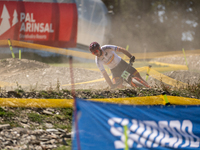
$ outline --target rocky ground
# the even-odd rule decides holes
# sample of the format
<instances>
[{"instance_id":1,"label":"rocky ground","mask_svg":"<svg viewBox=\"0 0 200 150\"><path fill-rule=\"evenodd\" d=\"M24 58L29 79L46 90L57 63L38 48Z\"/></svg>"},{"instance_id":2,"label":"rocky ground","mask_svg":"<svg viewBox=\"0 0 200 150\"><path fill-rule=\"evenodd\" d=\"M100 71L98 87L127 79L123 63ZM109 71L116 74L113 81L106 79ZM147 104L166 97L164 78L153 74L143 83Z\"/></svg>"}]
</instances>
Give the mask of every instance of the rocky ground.
<instances>
[{"instance_id":1,"label":"rocky ground","mask_svg":"<svg viewBox=\"0 0 200 150\"><path fill-rule=\"evenodd\" d=\"M70 108L57 109L47 108L14 108L0 107L0 149L43 149L58 149L58 147L63 147L63 149L70 148L71 126L72 122L71 118L72 116L72 109ZM0 86L1 84L0 98L61 98L68 99L72 98L71 91L70 93L71 87L70 69L66 67L54 67L44 63L32 60L22 59L0 59ZM163 89L159 88L151 89L132 89L110 90L104 80L96 83L79 84L74 87L79 90L76 91L76 96L83 98L100 98L123 97L127 97L151 95L160 95ZM191 56L187 56L189 71L174 71L166 72L165 75L180 81L193 84L200 80L200 55L195 55ZM79 68L73 68L74 78L75 83L91 81L103 78L100 72ZM152 60L166 63L179 64L185 65L185 61L183 57L175 56L174 57L170 56L170 57L157 58ZM186 96L195 98L199 98L200 93L193 93L190 91L181 93L167 93L171 95ZM147 82L152 86L151 79Z\"/></svg>"},{"instance_id":2,"label":"rocky ground","mask_svg":"<svg viewBox=\"0 0 200 150\"><path fill-rule=\"evenodd\" d=\"M64 130L58 129L49 129L45 130L41 129L37 130L32 130L24 128L19 127L11 128L9 124L3 124L5 125L0 125L0 131L1 129L0 136L0 147L1 149L10 150L41 150L54 149L59 147L63 147L64 149L63 145L68 145L66 141L66 139L71 139L71 135L66 133Z\"/></svg>"}]
</instances>

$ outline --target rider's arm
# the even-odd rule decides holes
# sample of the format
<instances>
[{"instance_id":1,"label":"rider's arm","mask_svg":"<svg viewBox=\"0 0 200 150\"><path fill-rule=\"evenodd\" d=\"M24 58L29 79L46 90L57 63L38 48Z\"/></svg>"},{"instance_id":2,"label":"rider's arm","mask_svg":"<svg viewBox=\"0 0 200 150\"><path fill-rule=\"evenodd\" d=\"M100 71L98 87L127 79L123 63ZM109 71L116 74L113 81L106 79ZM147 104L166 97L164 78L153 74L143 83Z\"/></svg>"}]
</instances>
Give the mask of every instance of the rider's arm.
<instances>
[{"instance_id":1,"label":"rider's arm","mask_svg":"<svg viewBox=\"0 0 200 150\"><path fill-rule=\"evenodd\" d=\"M100 48L105 49L103 50L107 51L113 50L117 52L122 52L123 53L130 58L132 57L131 53L130 53L125 49L121 47L113 45L105 45Z\"/></svg>"},{"instance_id":2,"label":"rider's arm","mask_svg":"<svg viewBox=\"0 0 200 150\"><path fill-rule=\"evenodd\" d=\"M104 67L101 61L99 61L97 57L95 57L95 61L98 67L102 73L104 78L105 78L106 81L109 85L111 88L113 85L113 84L109 76L104 68Z\"/></svg>"},{"instance_id":3,"label":"rider's arm","mask_svg":"<svg viewBox=\"0 0 200 150\"><path fill-rule=\"evenodd\" d=\"M106 81L109 85L111 88L113 85L113 84L109 76L105 70L103 70L102 73Z\"/></svg>"},{"instance_id":4,"label":"rider's arm","mask_svg":"<svg viewBox=\"0 0 200 150\"><path fill-rule=\"evenodd\" d=\"M132 57L131 53L129 52L125 49L121 47L117 47L117 51L116 49L117 52L122 52L123 53L130 58Z\"/></svg>"}]
</instances>

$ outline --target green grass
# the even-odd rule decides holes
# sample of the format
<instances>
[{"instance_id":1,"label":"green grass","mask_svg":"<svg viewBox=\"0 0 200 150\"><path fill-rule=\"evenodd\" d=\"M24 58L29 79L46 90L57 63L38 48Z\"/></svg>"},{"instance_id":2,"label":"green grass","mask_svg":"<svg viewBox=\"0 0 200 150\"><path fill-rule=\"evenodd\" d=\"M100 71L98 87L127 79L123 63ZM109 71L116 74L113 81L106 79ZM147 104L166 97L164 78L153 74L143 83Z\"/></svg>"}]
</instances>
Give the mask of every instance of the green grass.
<instances>
[{"instance_id":1,"label":"green grass","mask_svg":"<svg viewBox=\"0 0 200 150\"><path fill-rule=\"evenodd\" d=\"M55 149L53 150L71 150L71 142L70 145L68 146L62 146ZM69 144L68 142L67 140L67 144Z\"/></svg>"},{"instance_id":2,"label":"green grass","mask_svg":"<svg viewBox=\"0 0 200 150\"><path fill-rule=\"evenodd\" d=\"M3 118L11 119L15 114L14 113L10 111L6 111L0 107L0 117L5 117Z\"/></svg>"},{"instance_id":3,"label":"green grass","mask_svg":"<svg viewBox=\"0 0 200 150\"><path fill-rule=\"evenodd\" d=\"M29 113L28 116L29 119L34 122L41 123L43 122L44 116L34 113Z\"/></svg>"}]
</instances>

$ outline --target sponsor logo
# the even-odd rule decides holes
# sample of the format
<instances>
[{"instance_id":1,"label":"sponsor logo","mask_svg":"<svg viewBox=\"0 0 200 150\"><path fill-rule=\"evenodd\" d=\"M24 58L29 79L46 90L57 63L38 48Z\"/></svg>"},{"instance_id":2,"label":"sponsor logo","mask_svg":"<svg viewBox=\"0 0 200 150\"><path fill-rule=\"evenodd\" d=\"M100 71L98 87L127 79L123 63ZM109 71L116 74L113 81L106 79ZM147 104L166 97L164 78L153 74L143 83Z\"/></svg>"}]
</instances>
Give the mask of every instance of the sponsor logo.
<instances>
[{"instance_id":1,"label":"sponsor logo","mask_svg":"<svg viewBox=\"0 0 200 150\"><path fill-rule=\"evenodd\" d=\"M147 121L141 121L133 119L134 120L129 121L128 119L124 118L110 118L107 123L111 126L110 131L112 135L117 137L117 139L114 143L115 149L124 149L125 147L125 136L124 132L123 127L126 126L128 127L127 134L127 144L129 148L135 147L140 148L144 147L151 148L161 147L178 148L183 148L187 147L194 148L200 148L199 144L200 138L193 134L193 125L191 121L189 120L185 120L181 121L177 120L165 121L158 121L160 122L151 121L145 120Z\"/></svg>"},{"instance_id":2,"label":"sponsor logo","mask_svg":"<svg viewBox=\"0 0 200 150\"><path fill-rule=\"evenodd\" d=\"M22 22L20 30L21 33L21 31L28 32L37 32L41 33L45 32L52 33L55 31L52 28L52 23L48 24L50 23L36 23L36 20L34 19L34 15L32 12L31 14L27 13L26 14L22 12L20 14L20 22Z\"/></svg>"},{"instance_id":3,"label":"sponsor logo","mask_svg":"<svg viewBox=\"0 0 200 150\"><path fill-rule=\"evenodd\" d=\"M20 27L19 29L20 35L19 33L19 38L36 39L47 39L47 36L45 35L40 35L43 33L52 33L54 32L53 25L52 23L37 22L36 18L34 18L34 13L27 13L23 12L17 13L16 9L13 10L13 14L11 16L9 13L7 8L5 4L4 3L1 15L0 30L0 36L10 29L10 28L14 26L18 23L20 23ZM11 24L10 20L11 18L12 22ZM30 34L25 34L25 33L29 33Z\"/></svg>"}]
</instances>

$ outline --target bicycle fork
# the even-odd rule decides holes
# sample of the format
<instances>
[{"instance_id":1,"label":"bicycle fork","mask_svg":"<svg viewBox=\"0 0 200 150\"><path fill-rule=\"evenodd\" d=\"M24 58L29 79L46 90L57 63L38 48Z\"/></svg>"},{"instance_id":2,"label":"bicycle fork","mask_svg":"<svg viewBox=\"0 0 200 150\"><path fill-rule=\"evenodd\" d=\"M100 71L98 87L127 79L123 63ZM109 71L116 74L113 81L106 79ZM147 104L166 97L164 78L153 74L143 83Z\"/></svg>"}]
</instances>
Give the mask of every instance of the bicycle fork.
<instances>
[{"instance_id":1,"label":"bicycle fork","mask_svg":"<svg viewBox=\"0 0 200 150\"><path fill-rule=\"evenodd\" d=\"M148 88L151 88L147 83L137 77L132 77L143 85ZM131 83L132 85L132 80ZM134 84L134 83L133 82L133 84Z\"/></svg>"}]
</instances>

